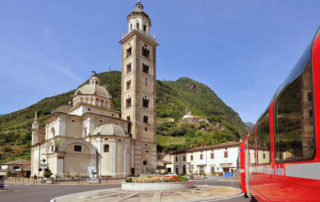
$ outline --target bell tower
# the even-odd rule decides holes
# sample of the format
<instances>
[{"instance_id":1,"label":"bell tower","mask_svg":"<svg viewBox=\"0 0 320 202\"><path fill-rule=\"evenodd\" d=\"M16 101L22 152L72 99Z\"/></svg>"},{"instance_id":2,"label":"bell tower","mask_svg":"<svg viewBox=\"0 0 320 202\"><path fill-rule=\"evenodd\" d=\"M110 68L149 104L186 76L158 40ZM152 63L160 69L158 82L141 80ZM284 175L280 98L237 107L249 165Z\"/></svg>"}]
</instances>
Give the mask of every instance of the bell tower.
<instances>
[{"instance_id":1,"label":"bell tower","mask_svg":"<svg viewBox=\"0 0 320 202\"><path fill-rule=\"evenodd\" d=\"M128 34L124 35L120 42L122 46L122 65L121 104L122 118L125 119L130 120L129 128L129 132L134 140L134 160L131 166L135 170L135 174L138 174L149 171L156 168L156 164L157 160L156 155L156 48L158 45L155 39L149 35L151 25L151 21L149 17L144 11L144 7L140 1L136 5L134 10L127 16L128 26Z\"/></svg>"}]
</instances>

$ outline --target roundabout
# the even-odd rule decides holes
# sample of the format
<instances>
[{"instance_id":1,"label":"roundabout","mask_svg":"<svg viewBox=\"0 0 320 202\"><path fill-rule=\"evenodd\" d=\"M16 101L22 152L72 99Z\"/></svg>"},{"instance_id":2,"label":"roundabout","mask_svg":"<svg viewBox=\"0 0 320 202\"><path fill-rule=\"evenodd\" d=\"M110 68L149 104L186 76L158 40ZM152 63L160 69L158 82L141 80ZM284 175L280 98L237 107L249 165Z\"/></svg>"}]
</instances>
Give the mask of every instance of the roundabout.
<instances>
[{"instance_id":1,"label":"roundabout","mask_svg":"<svg viewBox=\"0 0 320 202\"><path fill-rule=\"evenodd\" d=\"M117 189L107 189L85 192L61 196L51 200L53 202L66 202L77 201L81 202L92 201L96 202L103 201L114 201L137 202L135 201L143 202L147 202L152 201L157 202L166 202L189 201L217 201L238 196L240 193L240 189L231 187L203 185L199 185L192 188L174 190L158 191L128 191L116 188Z\"/></svg>"}]
</instances>

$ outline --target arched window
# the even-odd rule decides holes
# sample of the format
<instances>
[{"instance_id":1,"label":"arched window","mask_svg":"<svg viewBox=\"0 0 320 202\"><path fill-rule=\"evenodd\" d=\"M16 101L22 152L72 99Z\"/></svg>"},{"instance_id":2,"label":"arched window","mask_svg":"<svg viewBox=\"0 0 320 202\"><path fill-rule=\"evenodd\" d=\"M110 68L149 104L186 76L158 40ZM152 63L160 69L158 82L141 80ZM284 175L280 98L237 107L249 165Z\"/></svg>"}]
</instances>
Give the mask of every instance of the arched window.
<instances>
[{"instance_id":1,"label":"arched window","mask_svg":"<svg viewBox=\"0 0 320 202\"><path fill-rule=\"evenodd\" d=\"M52 126L50 133L51 131L51 134L54 138L55 134L55 130Z\"/></svg>"},{"instance_id":2,"label":"arched window","mask_svg":"<svg viewBox=\"0 0 320 202\"><path fill-rule=\"evenodd\" d=\"M127 98L126 101L126 105L127 109L129 107L131 107L131 98Z\"/></svg>"},{"instance_id":3,"label":"arched window","mask_svg":"<svg viewBox=\"0 0 320 202\"><path fill-rule=\"evenodd\" d=\"M149 54L150 52L146 45L142 47L142 55L148 58L149 58Z\"/></svg>"},{"instance_id":4,"label":"arched window","mask_svg":"<svg viewBox=\"0 0 320 202\"><path fill-rule=\"evenodd\" d=\"M109 146L110 145L106 144L104 146L104 151L105 153L109 152Z\"/></svg>"},{"instance_id":5,"label":"arched window","mask_svg":"<svg viewBox=\"0 0 320 202\"><path fill-rule=\"evenodd\" d=\"M143 107L148 108L149 106L149 99L145 96L143 99Z\"/></svg>"}]
</instances>

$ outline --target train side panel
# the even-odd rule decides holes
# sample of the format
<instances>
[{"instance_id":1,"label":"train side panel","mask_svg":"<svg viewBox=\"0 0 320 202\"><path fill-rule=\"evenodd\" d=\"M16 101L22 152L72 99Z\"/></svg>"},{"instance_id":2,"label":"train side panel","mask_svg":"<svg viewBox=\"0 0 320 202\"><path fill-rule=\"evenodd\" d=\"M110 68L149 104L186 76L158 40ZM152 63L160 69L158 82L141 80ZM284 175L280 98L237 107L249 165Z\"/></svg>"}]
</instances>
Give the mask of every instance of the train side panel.
<instances>
[{"instance_id":1,"label":"train side panel","mask_svg":"<svg viewBox=\"0 0 320 202\"><path fill-rule=\"evenodd\" d=\"M302 75L307 70L305 69L301 72L293 72L293 76L296 73L299 77L295 77L282 88L271 103L268 110L269 120L269 136L267 140L265 137L265 113L258 121L255 127L255 139L254 148L255 161L250 163L249 184L249 190L253 197L259 201L320 201L320 38L318 33L313 42L311 51L312 75L311 81L312 97L308 91L308 76ZM288 103L285 107L295 107L295 103L301 104L301 115L293 110L292 114L280 114L281 110L286 112L286 109L282 109L283 105L277 103L278 96ZM295 102L296 98L289 100L290 96L285 97L282 92L284 92L289 88L296 89L291 87L300 86L295 94L289 94L300 98L301 103ZM296 127L293 123L300 121L300 133L293 129L285 134L283 126ZM301 75L301 81L295 86L294 83ZM263 160L265 156L270 154L270 159ZM306 102L312 98L312 103ZM285 117L287 118L287 122L283 122ZM305 64L310 65L310 62ZM304 68L311 68L307 66Z\"/></svg>"}]
</instances>

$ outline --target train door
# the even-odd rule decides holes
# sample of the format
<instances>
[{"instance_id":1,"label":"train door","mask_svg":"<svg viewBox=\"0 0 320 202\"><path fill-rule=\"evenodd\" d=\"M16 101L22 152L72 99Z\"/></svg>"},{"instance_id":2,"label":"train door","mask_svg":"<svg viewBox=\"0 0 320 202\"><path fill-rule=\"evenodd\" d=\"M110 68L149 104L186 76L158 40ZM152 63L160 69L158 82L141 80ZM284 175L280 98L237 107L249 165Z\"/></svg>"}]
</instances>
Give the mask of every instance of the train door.
<instances>
[{"instance_id":1,"label":"train door","mask_svg":"<svg viewBox=\"0 0 320 202\"><path fill-rule=\"evenodd\" d=\"M245 192L246 196L244 197L250 197L249 184L249 161L250 157L249 154L249 150L248 139L245 139L245 143L244 147L245 147L244 151L245 157L245 180L246 194Z\"/></svg>"},{"instance_id":2,"label":"train door","mask_svg":"<svg viewBox=\"0 0 320 202\"><path fill-rule=\"evenodd\" d=\"M239 147L239 151L238 166L240 177L240 184L242 191L245 195L246 196L247 189L246 188L246 183L245 166L245 145L246 139L243 139L240 144Z\"/></svg>"}]
</instances>

